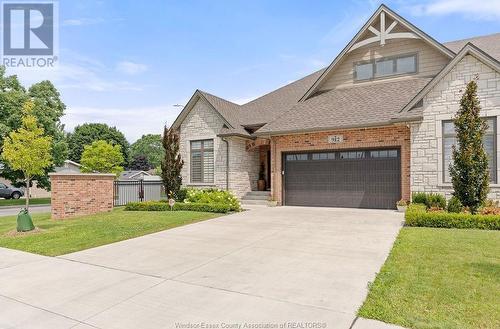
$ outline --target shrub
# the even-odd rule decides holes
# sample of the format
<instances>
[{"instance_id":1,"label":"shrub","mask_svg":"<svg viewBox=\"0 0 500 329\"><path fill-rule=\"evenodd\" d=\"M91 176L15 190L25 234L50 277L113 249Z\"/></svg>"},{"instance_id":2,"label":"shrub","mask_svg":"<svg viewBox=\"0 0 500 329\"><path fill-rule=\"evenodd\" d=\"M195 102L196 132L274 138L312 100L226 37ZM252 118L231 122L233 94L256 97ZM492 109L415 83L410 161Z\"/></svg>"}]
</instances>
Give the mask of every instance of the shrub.
<instances>
[{"instance_id":1,"label":"shrub","mask_svg":"<svg viewBox=\"0 0 500 329\"><path fill-rule=\"evenodd\" d=\"M405 216L405 225L413 227L429 227L446 228L469 229L477 229L500 230L500 215L477 215L466 213L429 212L426 211L426 206L419 204L413 204L408 207Z\"/></svg>"},{"instance_id":2,"label":"shrub","mask_svg":"<svg viewBox=\"0 0 500 329\"><path fill-rule=\"evenodd\" d=\"M463 210L463 206L460 201L457 197L453 196L448 202L447 211L450 213L461 213Z\"/></svg>"},{"instance_id":3,"label":"shrub","mask_svg":"<svg viewBox=\"0 0 500 329\"><path fill-rule=\"evenodd\" d=\"M198 203L184 203L176 202L172 210L175 211L195 211L204 212L223 213L227 213L231 211L228 205L217 203L208 204ZM170 211L171 209L168 203L159 201L147 201L145 202L131 202L126 205L125 210L128 211Z\"/></svg>"},{"instance_id":4,"label":"shrub","mask_svg":"<svg viewBox=\"0 0 500 329\"><path fill-rule=\"evenodd\" d=\"M446 200L444 196L440 194L435 193L431 193L427 195L427 202L426 204L427 208L431 208L446 209Z\"/></svg>"},{"instance_id":5,"label":"shrub","mask_svg":"<svg viewBox=\"0 0 500 329\"><path fill-rule=\"evenodd\" d=\"M428 201L428 197L426 193L424 192L414 192L412 195L412 203L417 204L422 204L427 205Z\"/></svg>"},{"instance_id":6,"label":"shrub","mask_svg":"<svg viewBox=\"0 0 500 329\"><path fill-rule=\"evenodd\" d=\"M240 202L237 197L230 192L225 190L215 189L188 189L186 194L185 203L197 203L210 204L214 203L227 205L231 211L240 211L241 207Z\"/></svg>"},{"instance_id":7,"label":"shrub","mask_svg":"<svg viewBox=\"0 0 500 329\"><path fill-rule=\"evenodd\" d=\"M186 198L188 189L186 188L182 188L176 193L175 198L175 200L178 202L184 202L184 201Z\"/></svg>"}]
</instances>

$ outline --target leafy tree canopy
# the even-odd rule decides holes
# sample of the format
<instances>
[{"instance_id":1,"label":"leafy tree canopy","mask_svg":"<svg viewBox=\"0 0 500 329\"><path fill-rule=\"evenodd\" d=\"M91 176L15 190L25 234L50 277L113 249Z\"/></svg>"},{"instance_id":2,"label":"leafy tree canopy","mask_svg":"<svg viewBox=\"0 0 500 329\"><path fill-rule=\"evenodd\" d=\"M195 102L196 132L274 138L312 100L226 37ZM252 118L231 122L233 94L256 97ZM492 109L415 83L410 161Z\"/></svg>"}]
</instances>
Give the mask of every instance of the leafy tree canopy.
<instances>
[{"instance_id":1,"label":"leafy tree canopy","mask_svg":"<svg viewBox=\"0 0 500 329\"><path fill-rule=\"evenodd\" d=\"M137 156L145 156L150 164L155 168L161 166L161 161L164 155L164 150L162 146L162 138L160 134L148 134L143 136L131 145L131 150L130 154L133 159Z\"/></svg>"},{"instance_id":2,"label":"leafy tree canopy","mask_svg":"<svg viewBox=\"0 0 500 329\"><path fill-rule=\"evenodd\" d=\"M70 133L68 137L69 153L69 159L76 162L81 162L81 159L85 146L91 144L95 141L103 140L111 144L119 146L120 150L123 155L124 159L120 165L125 165L127 160L129 159L129 144L123 133L119 131L116 127L111 127L106 124L100 123L86 123L76 127L73 133Z\"/></svg>"},{"instance_id":3,"label":"leafy tree canopy","mask_svg":"<svg viewBox=\"0 0 500 329\"><path fill-rule=\"evenodd\" d=\"M136 155L132 160L129 166L130 171L131 170L136 170L147 171L153 168L145 155Z\"/></svg>"},{"instance_id":4,"label":"leafy tree canopy","mask_svg":"<svg viewBox=\"0 0 500 329\"><path fill-rule=\"evenodd\" d=\"M32 178L37 175L43 175L45 169L52 165L52 157L51 153L52 137L44 135L44 129L39 126L37 119L33 114L33 110L35 106L33 102L27 101L24 106L21 127L16 130L9 133L9 136L4 139L2 150L2 159L14 170L22 172L28 190ZM26 193L26 207L29 208L29 193Z\"/></svg>"},{"instance_id":5,"label":"leafy tree canopy","mask_svg":"<svg viewBox=\"0 0 500 329\"><path fill-rule=\"evenodd\" d=\"M124 170L121 164L125 161L121 151L121 147L118 145L113 145L103 140L97 140L88 145L85 146L81 158L82 172L88 172L112 173L119 175Z\"/></svg>"},{"instance_id":6,"label":"leafy tree canopy","mask_svg":"<svg viewBox=\"0 0 500 329\"><path fill-rule=\"evenodd\" d=\"M6 75L5 67L0 66L0 148L3 144L5 139L9 133L18 129L22 126L23 106L28 100L33 104L31 114L35 117L39 126L43 129L45 135L51 137L51 154L54 164L46 168L41 174L38 174L32 179L37 180L39 186L46 188L50 186L47 173L53 170L53 166L60 166L67 157L68 148L64 131L64 127L61 123L60 119L63 115L66 108L60 97L60 94L50 81L43 81L35 84L26 90L20 83L16 75L10 76ZM10 180L16 186L24 185L24 174L19 170L15 170L7 163L3 163L4 167L0 173L0 176Z\"/></svg>"}]
</instances>

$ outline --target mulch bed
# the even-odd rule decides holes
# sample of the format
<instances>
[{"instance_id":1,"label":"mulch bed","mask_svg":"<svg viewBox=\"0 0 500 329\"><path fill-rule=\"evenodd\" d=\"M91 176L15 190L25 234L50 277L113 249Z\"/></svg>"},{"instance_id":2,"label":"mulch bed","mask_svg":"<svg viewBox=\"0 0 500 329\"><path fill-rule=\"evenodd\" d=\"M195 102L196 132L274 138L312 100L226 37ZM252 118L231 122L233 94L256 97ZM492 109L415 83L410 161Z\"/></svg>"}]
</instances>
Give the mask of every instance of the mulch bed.
<instances>
[{"instance_id":1,"label":"mulch bed","mask_svg":"<svg viewBox=\"0 0 500 329\"><path fill-rule=\"evenodd\" d=\"M25 236L37 234L41 233L46 230L44 230L37 227L35 227L35 229L31 231L23 232L17 232L17 230L11 230L4 234L4 236L8 237L12 237Z\"/></svg>"}]
</instances>

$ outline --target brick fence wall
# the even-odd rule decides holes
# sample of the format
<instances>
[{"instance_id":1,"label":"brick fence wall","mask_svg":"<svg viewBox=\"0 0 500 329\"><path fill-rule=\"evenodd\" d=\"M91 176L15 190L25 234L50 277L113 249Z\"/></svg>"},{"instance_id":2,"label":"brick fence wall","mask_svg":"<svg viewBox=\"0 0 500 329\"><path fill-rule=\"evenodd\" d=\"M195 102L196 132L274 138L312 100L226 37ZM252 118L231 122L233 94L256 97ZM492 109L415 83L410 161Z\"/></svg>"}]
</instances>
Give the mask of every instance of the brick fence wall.
<instances>
[{"instance_id":1,"label":"brick fence wall","mask_svg":"<svg viewBox=\"0 0 500 329\"><path fill-rule=\"evenodd\" d=\"M328 150L355 149L365 149L385 147L398 147L401 151L401 190L403 199L409 200L410 196L410 129L405 125L396 125L386 127L340 130L324 132L277 136L271 138L271 145L272 161L271 165L272 173L271 172L272 179L271 192L274 199L280 204L282 204L282 152L299 151ZM334 144L328 143L328 136L340 134L344 136L344 142L340 144Z\"/></svg>"},{"instance_id":2,"label":"brick fence wall","mask_svg":"<svg viewBox=\"0 0 500 329\"><path fill-rule=\"evenodd\" d=\"M77 216L86 215L109 211L113 210L113 184L116 177L114 174L89 174L67 173L50 173L51 183L51 197L52 219L64 219Z\"/></svg>"}]
</instances>

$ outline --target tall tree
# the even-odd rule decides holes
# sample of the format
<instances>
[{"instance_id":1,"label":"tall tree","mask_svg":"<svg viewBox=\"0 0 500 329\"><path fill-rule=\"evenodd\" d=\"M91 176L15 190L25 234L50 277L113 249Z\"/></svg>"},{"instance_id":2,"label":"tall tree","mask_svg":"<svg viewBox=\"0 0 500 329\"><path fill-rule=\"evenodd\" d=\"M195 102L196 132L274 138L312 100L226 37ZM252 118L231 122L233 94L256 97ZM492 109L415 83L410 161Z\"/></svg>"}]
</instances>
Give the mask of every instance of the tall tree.
<instances>
[{"instance_id":1,"label":"tall tree","mask_svg":"<svg viewBox=\"0 0 500 329\"><path fill-rule=\"evenodd\" d=\"M33 101L33 111L32 115L36 118L38 123L44 130L44 134L52 137L52 142L51 149L53 161L53 165L44 169L43 173L37 175L32 179L37 181L37 185L46 188L50 186L48 178L48 172L52 171L53 166L60 166L67 157L67 149L66 136L64 132L64 127L59 120L65 112L65 106L60 97L60 94L50 81L44 81L34 84L27 90L21 85L16 76L6 76L5 67L0 66L0 147L2 146L4 138L8 136L9 132L14 131L22 126L22 121L23 105L28 101ZM10 180L14 186L20 186L24 184L24 175L20 170L15 170L5 163L3 163L3 168L0 173L0 176Z\"/></svg>"},{"instance_id":2,"label":"tall tree","mask_svg":"<svg viewBox=\"0 0 500 329\"><path fill-rule=\"evenodd\" d=\"M165 153L161 166L162 171L161 175L165 188L166 193L170 196L177 196L182 184L181 170L183 166L184 162L181 158L179 151L179 138L178 133L171 128L169 129L165 125L162 143Z\"/></svg>"},{"instance_id":3,"label":"tall tree","mask_svg":"<svg viewBox=\"0 0 500 329\"><path fill-rule=\"evenodd\" d=\"M106 124L98 123L86 123L76 127L73 133L69 134L68 138L69 152L69 159L76 162L80 162L84 147L93 143L94 141L103 140L113 145L118 145L120 148L124 158L122 165L125 165L129 158L129 144L123 133L119 131L116 127L111 127Z\"/></svg>"},{"instance_id":4,"label":"tall tree","mask_svg":"<svg viewBox=\"0 0 500 329\"><path fill-rule=\"evenodd\" d=\"M138 156L145 156L149 162L154 168L159 167L164 156L164 150L162 146L162 138L160 134L148 134L143 136L131 145L131 149L130 154L132 159Z\"/></svg>"},{"instance_id":5,"label":"tall tree","mask_svg":"<svg viewBox=\"0 0 500 329\"><path fill-rule=\"evenodd\" d=\"M82 172L88 172L112 173L119 175L123 170L122 164L124 159L119 145L113 145L103 140L93 141L92 145L86 145L81 158Z\"/></svg>"},{"instance_id":6,"label":"tall tree","mask_svg":"<svg viewBox=\"0 0 500 329\"><path fill-rule=\"evenodd\" d=\"M3 146L2 157L10 166L12 169L21 171L23 173L26 186L26 209L29 210L29 205L30 195L29 190L31 181L35 175L42 175L45 169L52 165L51 146L52 138L49 136L44 136L44 129L40 127L36 118L33 114L34 102L26 102L23 108L22 126L15 131L10 132L8 137L5 138Z\"/></svg>"},{"instance_id":7,"label":"tall tree","mask_svg":"<svg viewBox=\"0 0 500 329\"><path fill-rule=\"evenodd\" d=\"M153 168L147 157L143 155L138 155L134 157L130 163L129 168L131 170L136 170L147 171Z\"/></svg>"},{"instance_id":8,"label":"tall tree","mask_svg":"<svg viewBox=\"0 0 500 329\"><path fill-rule=\"evenodd\" d=\"M477 84L474 79L467 84L466 89L460 101L460 107L454 119L458 147L454 146L452 152L453 162L450 166L450 170L454 191L454 195L460 200L462 204L470 209L471 213L476 213L479 207L483 204L486 199L489 187L488 157L483 144L483 139L487 126L486 121L479 117L481 108L477 93Z\"/></svg>"}]
</instances>

